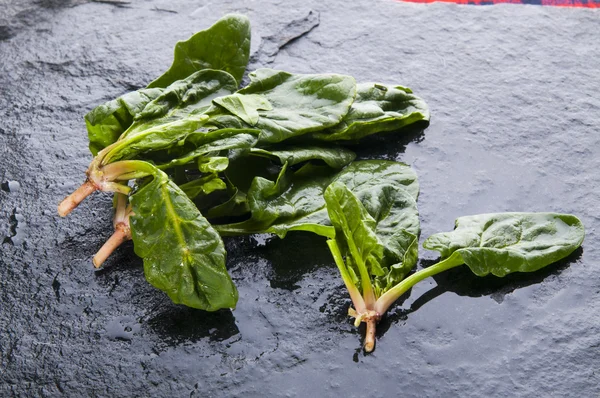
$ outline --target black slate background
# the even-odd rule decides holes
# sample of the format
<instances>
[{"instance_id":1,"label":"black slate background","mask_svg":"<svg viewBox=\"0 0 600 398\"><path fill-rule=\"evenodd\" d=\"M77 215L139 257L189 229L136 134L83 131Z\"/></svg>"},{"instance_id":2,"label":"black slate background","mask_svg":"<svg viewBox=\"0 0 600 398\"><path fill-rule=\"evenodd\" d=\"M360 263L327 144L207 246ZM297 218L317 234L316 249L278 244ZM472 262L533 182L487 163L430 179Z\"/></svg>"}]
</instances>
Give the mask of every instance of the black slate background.
<instances>
[{"instance_id":1,"label":"black slate background","mask_svg":"<svg viewBox=\"0 0 600 398\"><path fill-rule=\"evenodd\" d=\"M385 1L146 1L5 1L0 8L0 396L196 397L315 396L498 396L591 397L600 394L600 287L598 242L600 169L600 13L596 10L507 5L476 7L441 4L422 5ZM95 105L148 83L170 65L173 45L232 10L249 16L253 25L251 69L267 66L298 72L336 72L354 75L359 80L407 85L429 102L433 123L423 132L411 132L362 151L362 156L395 159L410 163L419 173L421 186L420 207L423 239L434 232L450 230L456 216L497 211L557 211L579 215L588 230L583 247L566 260L534 274L478 279L461 268L422 283L380 323L376 352L365 356L360 349L362 337L345 314L349 301L323 240L306 234L295 234L283 241L263 236L227 240L230 271L241 292L238 309L211 314L174 305L144 280L140 261L129 244L119 250L102 271L93 271L90 258L111 233L109 195L95 195L64 220L56 215L56 204L82 181L89 158L83 115ZM422 267L436 258L434 253L422 251Z\"/></svg>"}]
</instances>

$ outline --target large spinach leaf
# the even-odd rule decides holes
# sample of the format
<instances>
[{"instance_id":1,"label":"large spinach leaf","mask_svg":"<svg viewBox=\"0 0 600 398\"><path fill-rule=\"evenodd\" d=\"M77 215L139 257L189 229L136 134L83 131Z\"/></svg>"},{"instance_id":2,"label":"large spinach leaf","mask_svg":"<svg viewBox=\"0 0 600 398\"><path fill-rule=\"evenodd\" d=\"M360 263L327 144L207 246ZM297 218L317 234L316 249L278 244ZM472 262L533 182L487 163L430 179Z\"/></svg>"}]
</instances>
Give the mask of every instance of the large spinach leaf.
<instances>
[{"instance_id":1,"label":"large spinach leaf","mask_svg":"<svg viewBox=\"0 0 600 398\"><path fill-rule=\"evenodd\" d=\"M410 89L399 86L389 86L371 83L357 84L357 95L348 113L339 124L322 132L314 133L313 137L320 140L330 141L351 140L356 140L374 133L397 130L416 122L429 120L429 112L427 104L420 98L413 94Z\"/></svg>"},{"instance_id":2,"label":"large spinach leaf","mask_svg":"<svg viewBox=\"0 0 600 398\"><path fill-rule=\"evenodd\" d=\"M250 43L250 23L246 16L235 14L229 14L220 19L208 29L195 34L188 40L178 42L175 47L173 64L165 73L148 85L149 88L158 87L166 87L174 82L185 78L197 71L204 69L214 69L226 71L234 77L239 86L249 59Z\"/></svg>"},{"instance_id":3,"label":"large spinach leaf","mask_svg":"<svg viewBox=\"0 0 600 398\"><path fill-rule=\"evenodd\" d=\"M218 127L230 127L226 115L234 115L253 127L261 130L260 143L275 143L300 135L321 130L338 124L348 112L356 94L356 84L353 77L336 74L292 74L287 72L269 69L259 69L249 74L251 83L231 96L218 98L214 102L221 108L211 113L211 123Z\"/></svg>"},{"instance_id":4,"label":"large spinach leaf","mask_svg":"<svg viewBox=\"0 0 600 398\"><path fill-rule=\"evenodd\" d=\"M173 302L209 311L235 307L239 295L225 268L226 251L219 235L180 188L172 182L164 172L154 168L153 180L130 197L133 213L130 219L130 223L135 252L144 259L144 270L146 278L152 285L166 292Z\"/></svg>"}]
</instances>

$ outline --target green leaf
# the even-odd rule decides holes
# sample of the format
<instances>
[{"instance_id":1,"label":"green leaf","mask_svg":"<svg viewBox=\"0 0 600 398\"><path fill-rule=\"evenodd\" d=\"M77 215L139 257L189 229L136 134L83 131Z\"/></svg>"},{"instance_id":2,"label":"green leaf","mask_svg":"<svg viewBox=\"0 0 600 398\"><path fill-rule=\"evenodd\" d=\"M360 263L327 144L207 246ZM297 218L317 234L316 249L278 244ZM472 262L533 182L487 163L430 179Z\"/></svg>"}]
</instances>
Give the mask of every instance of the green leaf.
<instances>
[{"instance_id":1,"label":"green leaf","mask_svg":"<svg viewBox=\"0 0 600 398\"><path fill-rule=\"evenodd\" d=\"M427 104L421 99L413 94L411 90L400 86L389 86L371 83L357 84L357 95L348 113L339 124L324 131L313 134L314 138L327 141L356 140L375 133L398 130L404 127L419 121L429 121L429 110Z\"/></svg>"},{"instance_id":2,"label":"green leaf","mask_svg":"<svg viewBox=\"0 0 600 398\"><path fill-rule=\"evenodd\" d=\"M356 196L343 184L339 182L334 182L327 187L324 193L324 199L326 203L328 214L335 231L336 240L339 248L347 248L352 256L352 262L358 266L360 271L361 266L369 265L374 266L373 262L368 261L372 256L372 251L383 250L375 233L376 221L368 212ZM368 274L379 273L376 271L365 269Z\"/></svg>"},{"instance_id":3,"label":"green leaf","mask_svg":"<svg viewBox=\"0 0 600 398\"><path fill-rule=\"evenodd\" d=\"M229 14L220 19L208 29L195 34L188 40L178 42L175 47L173 64L164 74L149 84L148 87L166 87L178 80L185 79L194 72L204 69L213 69L222 70L232 75L236 81L236 87L240 83L249 59L250 43L250 24L248 18L242 15L234 14Z\"/></svg>"},{"instance_id":4,"label":"green leaf","mask_svg":"<svg viewBox=\"0 0 600 398\"><path fill-rule=\"evenodd\" d=\"M289 231L296 230L310 231L324 236L333 237L334 233L328 218L323 197L323 192L336 174L335 170L325 166L320 167L314 166L309 163L296 172L287 172L288 178L283 177L287 170L283 169L278 178L279 184L265 178L255 177L247 193L247 200L252 216L247 220L239 223L214 226L223 235L234 235L256 233L274 233L283 238Z\"/></svg>"},{"instance_id":5,"label":"green leaf","mask_svg":"<svg viewBox=\"0 0 600 398\"><path fill-rule=\"evenodd\" d=\"M352 191L356 194L368 191L371 187L383 184L387 184L400 187L408 192L416 202L419 194L419 187L417 175L411 167L403 163L399 162L384 160L365 160L361 161L353 162L340 173L337 180L345 184Z\"/></svg>"},{"instance_id":6,"label":"green leaf","mask_svg":"<svg viewBox=\"0 0 600 398\"><path fill-rule=\"evenodd\" d=\"M224 190L227 188L226 183L217 176L218 175L211 174L186 183L179 186L182 191L191 199L194 199L201 195L205 196L213 192L220 190Z\"/></svg>"},{"instance_id":7,"label":"green leaf","mask_svg":"<svg viewBox=\"0 0 600 398\"><path fill-rule=\"evenodd\" d=\"M220 111L211 111L211 122L218 127L230 127L228 120L224 118L229 112L241 119L251 119L251 125L261 130L260 143L276 143L297 136L331 127L339 123L347 113L354 99L356 92L356 84L353 77L335 74L293 74L286 72L269 69L259 69L249 75L251 80L250 84L233 95L237 99L221 98L216 102L223 105L239 100L240 96L252 95L271 105L271 109L262 110L254 106L258 114L258 120L254 118L255 114L248 115L245 107L237 106L220 107Z\"/></svg>"},{"instance_id":8,"label":"green leaf","mask_svg":"<svg viewBox=\"0 0 600 398\"><path fill-rule=\"evenodd\" d=\"M187 137L186 141L197 148L183 154L173 155L171 161L157 167L161 169L165 169L177 166L184 165L196 160L200 163L206 161L206 155L232 149L248 149L254 146L257 141L257 131L253 130L231 129L224 129L205 132L196 132ZM222 166L224 161L220 160ZM228 166L229 160L226 161Z\"/></svg>"},{"instance_id":9,"label":"green leaf","mask_svg":"<svg viewBox=\"0 0 600 398\"><path fill-rule=\"evenodd\" d=\"M99 151L117 141L121 135L133 122L135 116L142 112L148 103L160 96L163 91L163 89L142 89L128 93L114 100L110 101L98 106L84 116L89 140L89 149L95 157Z\"/></svg>"},{"instance_id":10,"label":"green leaf","mask_svg":"<svg viewBox=\"0 0 600 398\"><path fill-rule=\"evenodd\" d=\"M295 230L310 231L326 237L334 237L335 233L330 223L323 195L328 185L334 181L339 181L348 187L360 200L376 187L387 185L395 186L407 192L407 196L416 200L419 190L417 176L409 166L398 162L378 160L355 161L339 172L325 166L321 167L308 164L290 175L285 190L279 190L277 194L272 194L272 181L256 178L248 191L248 201L251 212L251 219L240 223L214 226L220 233L231 235L250 233L274 233L283 238L287 232ZM367 210L375 216L381 218L376 207L365 202ZM415 216L419 217L413 199L412 203L415 207ZM268 194L262 190L270 190Z\"/></svg>"},{"instance_id":11,"label":"green leaf","mask_svg":"<svg viewBox=\"0 0 600 398\"><path fill-rule=\"evenodd\" d=\"M268 149L258 148L253 148L249 151L251 155L266 157L282 164L287 163L291 166L311 160L321 160L331 167L336 169L340 169L349 164L355 159L356 155L355 153L347 149L339 147L295 146L284 146L282 147L272 147Z\"/></svg>"},{"instance_id":12,"label":"green leaf","mask_svg":"<svg viewBox=\"0 0 600 398\"><path fill-rule=\"evenodd\" d=\"M214 103L219 105L238 117L248 124L254 127L257 123L259 118L259 111L262 110L268 111L273 109L273 108L265 96L254 94L249 94L243 95L236 93L231 95L214 99Z\"/></svg>"},{"instance_id":13,"label":"green leaf","mask_svg":"<svg viewBox=\"0 0 600 398\"><path fill-rule=\"evenodd\" d=\"M484 276L490 273L501 277L513 272L532 272L557 261L567 256L580 246L584 238L584 228L580 220L572 215L549 213L496 213L462 217L456 219L456 228L453 232L433 234L422 244L427 249L439 251L443 258L453 257L463 261L477 276Z\"/></svg>"},{"instance_id":14,"label":"green leaf","mask_svg":"<svg viewBox=\"0 0 600 398\"><path fill-rule=\"evenodd\" d=\"M225 72L214 70L202 70L191 75L186 79L176 82L164 90L161 95L146 105L143 111L137 115L133 124L124 132L116 143L111 146L103 156L102 164L106 164L117 160L128 159L145 152L163 149L183 144L186 138L205 124L209 117L203 113L211 106L211 102L214 97L235 90L236 84L232 76Z\"/></svg>"},{"instance_id":15,"label":"green leaf","mask_svg":"<svg viewBox=\"0 0 600 398\"><path fill-rule=\"evenodd\" d=\"M164 172L157 170L153 180L130 197L133 211L130 222L135 251L137 255L143 258L145 276L149 283L163 291L176 303L209 311L235 307L238 296L237 291L225 267L226 252L221 238L182 190L173 183Z\"/></svg>"},{"instance_id":16,"label":"green leaf","mask_svg":"<svg viewBox=\"0 0 600 398\"><path fill-rule=\"evenodd\" d=\"M226 170L229 164L229 160L227 157L215 156L213 157L202 157L198 159L198 168L200 172L205 173L212 173L216 174L222 172Z\"/></svg>"},{"instance_id":17,"label":"green leaf","mask_svg":"<svg viewBox=\"0 0 600 398\"><path fill-rule=\"evenodd\" d=\"M382 250L373 252L373 256L368 261L373 264L371 268L380 270L375 275L374 282L377 297L402 280L416 264L418 259L418 237L420 230L419 215L416 202L412 195L401 186L391 185L385 182L366 190L358 191L358 198L367 211L374 219L376 224L375 233Z\"/></svg>"}]
</instances>

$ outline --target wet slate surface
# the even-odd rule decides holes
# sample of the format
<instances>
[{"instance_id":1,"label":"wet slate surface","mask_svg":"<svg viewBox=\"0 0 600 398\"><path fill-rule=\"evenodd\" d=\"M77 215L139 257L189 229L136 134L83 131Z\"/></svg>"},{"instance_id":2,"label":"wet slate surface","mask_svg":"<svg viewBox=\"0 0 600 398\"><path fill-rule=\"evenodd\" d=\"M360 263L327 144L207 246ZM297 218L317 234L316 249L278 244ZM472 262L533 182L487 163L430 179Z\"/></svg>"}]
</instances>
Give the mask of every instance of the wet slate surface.
<instances>
[{"instance_id":1,"label":"wet slate surface","mask_svg":"<svg viewBox=\"0 0 600 398\"><path fill-rule=\"evenodd\" d=\"M504 5L481 7L406 4L388 1L324 2L221 2L148 0L143 2L42 0L13 2L0 8L0 135L0 396L350 396L372 393L411 396L572 396L597 396L600 392L600 289L598 240L600 169L600 40L600 14L594 10ZM297 233L283 241L262 236L227 240L230 270L241 292L238 309L209 314L175 305L144 281L141 264L128 245L118 250L104 270L93 272L90 258L111 232L109 196L95 195L64 220L56 216L56 204L81 182L89 157L82 116L95 105L148 83L169 65L173 44L231 11L246 13L253 23L252 68L267 66L298 72L337 72L351 74L361 81L375 80L409 86L429 102L433 117L430 128L375 145L361 156L397 159L412 164L421 178L422 239L432 233L451 229L456 216L495 211L560 211L579 215L588 230L584 246L565 261L531 275L479 279L460 269L421 284L380 323L377 350L366 357L360 350L361 336L345 315L349 301L322 239ZM429 264L436 254L423 251L421 266Z\"/></svg>"}]
</instances>

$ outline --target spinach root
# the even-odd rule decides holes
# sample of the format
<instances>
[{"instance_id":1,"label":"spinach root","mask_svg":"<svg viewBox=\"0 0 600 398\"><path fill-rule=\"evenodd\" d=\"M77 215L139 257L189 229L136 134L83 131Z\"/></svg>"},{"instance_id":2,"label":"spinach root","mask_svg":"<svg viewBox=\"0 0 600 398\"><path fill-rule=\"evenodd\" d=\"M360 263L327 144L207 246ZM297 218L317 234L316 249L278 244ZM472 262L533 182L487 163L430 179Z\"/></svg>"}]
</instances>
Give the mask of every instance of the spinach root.
<instances>
[{"instance_id":1,"label":"spinach root","mask_svg":"<svg viewBox=\"0 0 600 398\"><path fill-rule=\"evenodd\" d=\"M132 239L130 226L129 222L129 218L132 213L131 205L127 205L127 196L123 194L117 193L115 196L115 213L113 223L115 231L93 258L93 263L96 268L99 268L104 262L114 251L119 246L126 241Z\"/></svg>"}]
</instances>

